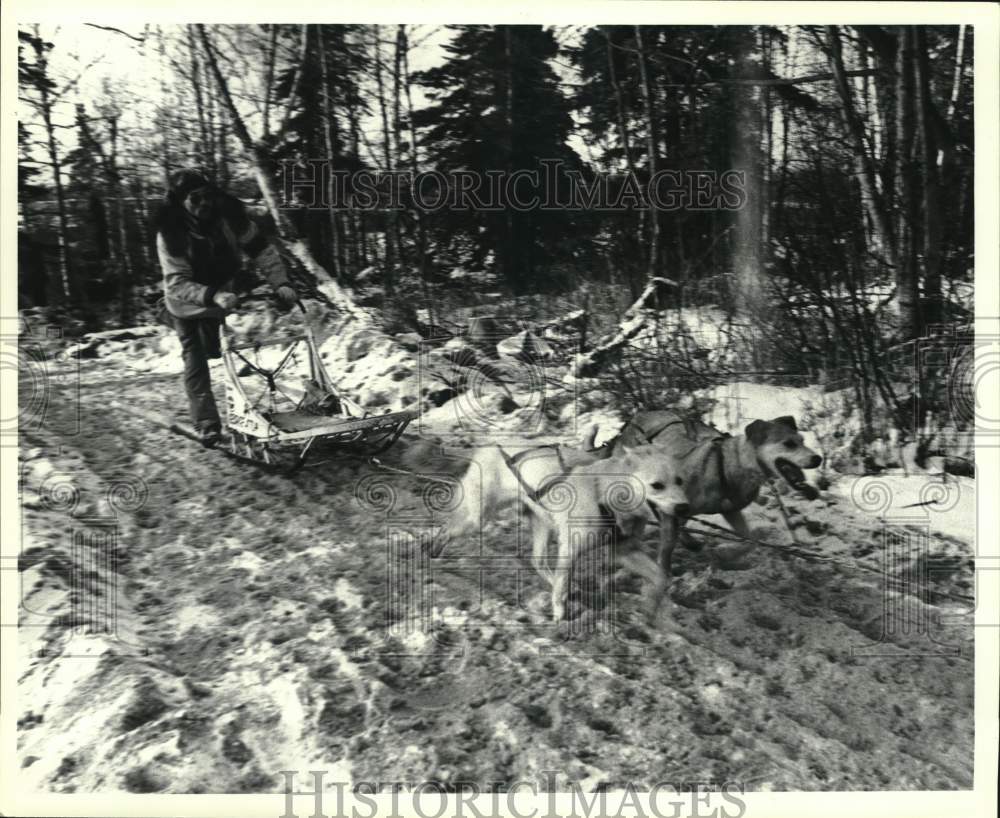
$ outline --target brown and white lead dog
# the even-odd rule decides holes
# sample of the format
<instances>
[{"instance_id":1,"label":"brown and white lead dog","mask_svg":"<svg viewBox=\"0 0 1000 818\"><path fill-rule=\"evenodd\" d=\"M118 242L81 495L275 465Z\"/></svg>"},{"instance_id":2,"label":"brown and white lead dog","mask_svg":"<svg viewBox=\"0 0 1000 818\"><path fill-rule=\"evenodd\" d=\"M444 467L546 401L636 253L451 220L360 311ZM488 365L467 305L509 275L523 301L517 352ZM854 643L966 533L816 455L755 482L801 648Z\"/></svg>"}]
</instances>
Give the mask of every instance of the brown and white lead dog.
<instances>
[{"instance_id":1,"label":"brown and white lead dog","mask_svg":"<svg viewBox=\"0 0 1000 818\"><path fill-rule=\"evenodd\" d=\"M742 512L755 499L764 483L771 478L780 476L793 488L814 500L817 491L806 482L802 469L818 468L823 458L805 445L793 416L781 416L769 421L755 420L746 426L742 435L730 436L700 421L689 419L673 411L648 411L638 413L623 428L619 436L601 447L612 453L643 443L649 443L677 462L689 503L689 517L705 514L721 514L736 534L747 538L750 533ZM681 524L661 526L660 561L669 575L671 555L678 539ZM591 452L600 457L599 449Z\"/></svg>"}]
</instances>

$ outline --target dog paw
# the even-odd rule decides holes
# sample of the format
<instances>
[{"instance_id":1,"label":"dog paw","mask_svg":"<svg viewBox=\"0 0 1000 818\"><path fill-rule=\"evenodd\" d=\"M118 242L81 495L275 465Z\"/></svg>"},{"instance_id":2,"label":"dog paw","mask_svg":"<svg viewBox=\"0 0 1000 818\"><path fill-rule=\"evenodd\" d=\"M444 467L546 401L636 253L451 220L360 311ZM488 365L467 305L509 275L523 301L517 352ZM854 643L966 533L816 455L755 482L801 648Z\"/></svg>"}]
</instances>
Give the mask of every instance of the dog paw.
<instances>
[{"instance_id":1,"label":"dog paw","mask_svg":"<svg viewBox=\"0 0 1000 818\"><path fill-rule=\"evenodd\" d=\"M715 555L720 567L724 570L736 570L748 567L744 559L753 549L753 545L749 543L727 543L716 546Z\"/></svg>"},{"instance_id":2,"label":"dog paw","mask_svg":"<svg viewBox=\"0 0 1000 818\"><path fill-rule=\"evenodd\" d=\"M704 546L704 541L699 538L694 537L690 532L684 531L680 535L680 542L685 548L693 552L698 552L702 550Z\"/></svg>"},{"instance_id":3,"label":"dog paw","mask_svg":"<svg viewBox=\"0 0 1000 818\"><path fill-rule=\"evenodd\" d=\"M815 486L805 483L797 487L799 492L806 500L813 501L819 498L819 492Z\"/></svg>"}]
</instances>

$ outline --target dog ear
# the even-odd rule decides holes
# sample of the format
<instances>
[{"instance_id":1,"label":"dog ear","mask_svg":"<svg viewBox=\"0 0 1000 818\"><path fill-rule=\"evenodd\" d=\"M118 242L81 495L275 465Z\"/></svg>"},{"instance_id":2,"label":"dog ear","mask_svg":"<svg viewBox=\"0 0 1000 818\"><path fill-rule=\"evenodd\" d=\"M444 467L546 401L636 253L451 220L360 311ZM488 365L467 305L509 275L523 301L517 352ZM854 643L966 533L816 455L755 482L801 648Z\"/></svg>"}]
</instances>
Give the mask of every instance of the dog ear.
<instances>
[{"instance_id":1,"label":"dog ear","mask_svg":"<svg viewBox=\"0 0 1000 818\"><path fill-rule=\"evenodd\" d=\"M645 440L644 436L636 428L629 426L621 433L620 439L623 447L633 449L642 444Z\"/></svg>"},{"instance_id":2,"label":"dog ear","mask_svg":"<svg viewBox=\"0 0 1000 818\"><path fill-rule=\"evenodd\" d=\"M790 416L784 416L773 419L771 422L777 425L783 425L791 428L791 430L796 432L798 431L796 422L794 417Z\"/></svg>"},{"instance_id":3,"label":"dog ear","mask_svg":"<svg viewBox=\"0 0 1000 818\"><path fill-rule=\"evenodd\" d=\"M749 442L756 446L760 446L766 441L768 430L771 424L770 422L762 420L756 420L746 426L744 432Z\"/></svg>"},{"instance_id":4,"label":"dog ear","mask_svg":"<svg viewBox=\"0 0 1000 818\"><path fill-rule=\"evenodd\" d=\"M621 461L622 465L628 468L635 466L637 462L636 449L634 446L623 445L622 450L622 456Z\"/></svg>"}]
</instances>

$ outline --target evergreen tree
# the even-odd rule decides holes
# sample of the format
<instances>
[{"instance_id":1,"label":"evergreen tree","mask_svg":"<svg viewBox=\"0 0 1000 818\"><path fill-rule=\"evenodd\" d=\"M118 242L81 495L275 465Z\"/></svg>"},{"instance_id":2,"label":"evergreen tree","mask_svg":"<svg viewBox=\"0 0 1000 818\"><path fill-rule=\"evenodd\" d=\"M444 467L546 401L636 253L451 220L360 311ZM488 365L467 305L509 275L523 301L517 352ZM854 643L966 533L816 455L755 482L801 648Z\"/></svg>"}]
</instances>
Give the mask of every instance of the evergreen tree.
<instances>
[{"instance_id":1,"label":"evergreen tree","mask_svg":"<svg viewBox=\"0 0 1000 818\"><path fill-rule=\"evenodd\" d=\"M633 174L645 186L653 169L683 172L719 171L746 167L745 147L761 139L761 123L749 115L754 88L727 81L765 77L762 67L749 61L760 27L730 26L641 26L644 64L640 66L637 26L603 26L586 29L567 53L581 75L575 101L585 140L594 151L602 171ZM653 268L674 279L696 278L722 271L728 264L728 243L723 240L736 215L716 208L699 210L686 207L675 210L645 210L611 214L602 221L610 255L621 260L621 272L637 293L645 278L651 221L656 219L660 235ZM648 109L643 92L643 68L650 92ZM794 94L799 90L787 85L781 92ZM748 167L751 177L760 169ZM652 164L649 145L654 145Z\"/></svg>"},{"instance_id":2,"label":"evergreen tree","mask_svg":"<svg viewBox=\"0 0 1000 818\"><path fill-rule=\"evenodd\" d=\"M457 171L473 171L485 181L487 172L509 175L518 171L537 172L539 183L537 188L527 180L512 187L523 202L535 194L544 197L546 167L541 160L561 161L563 170L579 170L582 162L566 142L573 128L569 104L560 90L558 78L550 63L559 49L552 32L539 26L501 26L455 26L456 38L446 46L447 62L420 74L416 80L425 87L432 104L413 115L432 166L447 176ZM471 208L466 210L442 209L431 216L430 225L440 247L455 238L468 245L468 257L454 260L478 265L491 260L505 281L518 292L541 284L535 277L544 265L571 257L574 227L580 215L567 210L546 211L506 207L499 211ZM544 277L550 281L551 266Z\"/></svg>"},{"instance_id":3,"label":"evergreen tree","mask_svg":"<svg viewBox=\"0 0 1000 818\"><path fill-rule=\"evenodd\" d=\"M294 94L293 109L282 130L275 134L276 143L269 146L275 161L328 160L330 171L352 173L365 167L359 156L356 135L358 118L367 110L359 85L360 79L370 67L368 56L360 43L359 26L339 25L309 26L303 60L279 72L275 78L274 101L286 104ZM320 209L301 210L293 219L299 232L306 237L312 251L327 267L338 274L345 269L345 243L354 231L354 219L335 208L334 216ZM335 187L328 187L316 201L326 201L335 206L349 203L352 191L339 182L330 181ZM313 170L303 166L301 173L307 177Z\"/></svg>"}]
</instances>

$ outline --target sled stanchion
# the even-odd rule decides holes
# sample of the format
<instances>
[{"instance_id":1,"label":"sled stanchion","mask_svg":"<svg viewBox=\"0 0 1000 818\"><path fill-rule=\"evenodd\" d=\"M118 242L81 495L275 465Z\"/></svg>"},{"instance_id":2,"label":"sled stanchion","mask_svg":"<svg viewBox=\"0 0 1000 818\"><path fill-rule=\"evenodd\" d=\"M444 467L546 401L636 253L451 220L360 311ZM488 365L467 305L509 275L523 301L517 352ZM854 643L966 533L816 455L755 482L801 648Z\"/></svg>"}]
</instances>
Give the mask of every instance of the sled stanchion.
<instances>
[{"instance_id":1,"label":"sled stanchion","mask_svg":"<svg viewBox=\"0 0 1000 818\"><path fill-rule=\"evenodd\" d=\"M249 343L223 345L223 353L227 406L225 434L243 439L247 445L244 459L275 465L290 473L304 466L309 452L320 450L346 453L378 454L393 445L417 414L409 411L371 415L337 390L324 368L313 333L307 329L305 333ZM254 349L256 360L241 380L237 373L237 362L251 363L239 350ZM260 354L263 349L282 347L275 365L269 366ZM308 373L291 371L300 366L304 357L308 364ZM305 347L305 356L297 357L300 345ZM299 308L306 314L304 304L298 299ZM254 383L265 387L255 393Z\"/></svg>"}]
</instances>

